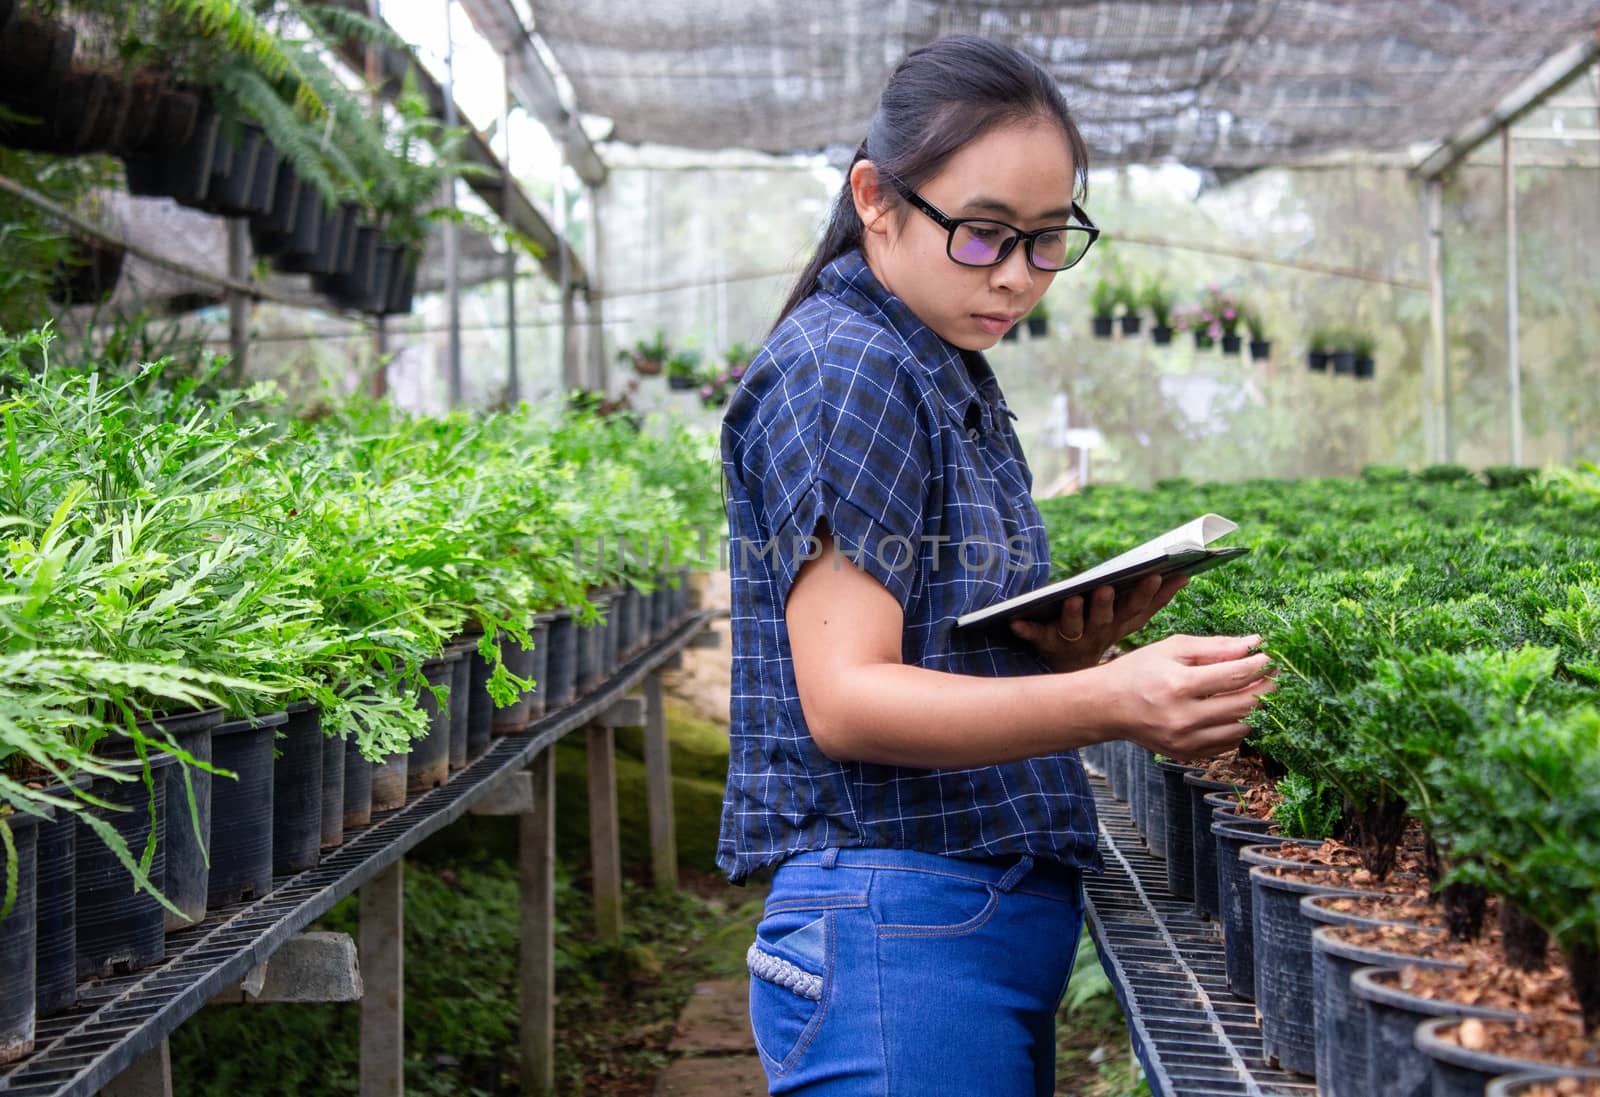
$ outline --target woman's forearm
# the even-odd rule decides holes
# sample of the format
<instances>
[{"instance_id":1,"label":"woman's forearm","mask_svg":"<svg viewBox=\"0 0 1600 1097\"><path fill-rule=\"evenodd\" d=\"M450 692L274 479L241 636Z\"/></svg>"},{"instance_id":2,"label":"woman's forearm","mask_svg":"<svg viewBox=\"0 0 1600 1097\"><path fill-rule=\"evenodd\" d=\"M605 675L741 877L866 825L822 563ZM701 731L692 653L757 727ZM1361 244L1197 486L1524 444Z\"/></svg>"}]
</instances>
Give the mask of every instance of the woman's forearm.
<instances>
[{"instance_id":1,"label":"woman's forearm","mask_svg":"<svg viewBox=\"0 0 1600 1097\"><path fill-rule=\"evenodd\" d=\"M1109 700L1099 688L1098 668L1066 674L991 677L957 674L894 663L871 663L854 666L831 678L817 696L801 698L807 723L820 749L834 759L916 768L962 768L1001 764L1098 742L1113 736L1107 714Z\"/></svg>"}]
</instances>

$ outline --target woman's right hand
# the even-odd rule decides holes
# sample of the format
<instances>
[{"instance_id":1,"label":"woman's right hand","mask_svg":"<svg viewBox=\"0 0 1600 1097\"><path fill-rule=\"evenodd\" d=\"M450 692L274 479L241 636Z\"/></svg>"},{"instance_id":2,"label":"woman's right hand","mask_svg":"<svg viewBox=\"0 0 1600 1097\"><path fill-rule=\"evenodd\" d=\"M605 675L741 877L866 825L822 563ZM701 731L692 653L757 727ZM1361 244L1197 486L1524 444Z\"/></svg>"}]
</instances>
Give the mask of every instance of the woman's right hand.
<instances>
[{"instance_id":1,"label":"woman's right hand","mask_svg":"<svg viewBox=\"0 0 1600 1097\"><path fill-rule=\"evenodd\" d=\"M1250 729L1242 722L1264 696L1275 689L1269 656L1253 652L1261 637L1206 637L1175 635L1115 658L1090 672L1104 675L1113 699L1107 721L1116 731L1112 738L1123 738L1175 759L1215 756L1237 745Z\"/></svg>"}]
</instances>

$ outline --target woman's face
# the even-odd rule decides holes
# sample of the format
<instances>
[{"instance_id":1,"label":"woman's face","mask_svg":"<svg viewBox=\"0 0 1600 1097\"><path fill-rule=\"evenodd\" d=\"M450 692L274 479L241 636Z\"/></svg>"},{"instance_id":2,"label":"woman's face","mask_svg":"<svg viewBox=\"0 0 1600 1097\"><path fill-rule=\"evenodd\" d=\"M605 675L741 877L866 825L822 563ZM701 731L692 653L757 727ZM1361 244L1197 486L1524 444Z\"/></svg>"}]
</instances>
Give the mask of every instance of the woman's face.
<instances>
[{"instance_id":1,"label":"woman's face","mask_svg":"<svg viewBox=\"0 0 1600 1097\"><path fill-rule=\"evenodd\" d=\"M998 266L983 268L964 267L947 257L948 232L925 213L898 198L865 160L851 170L852 191L866 230L864 251L869 266L880 283L906 303L913 313L948 343L965 350L988 350L1037 303L1055 276L1029 266L1020 240ZM1041 120L995 128L952 155L939 172L920 185L917 193L950 218L987 217L1027 230L1068 223L1075 179L1070 147L1058 124Z\"/></svg>"}]
</instances>

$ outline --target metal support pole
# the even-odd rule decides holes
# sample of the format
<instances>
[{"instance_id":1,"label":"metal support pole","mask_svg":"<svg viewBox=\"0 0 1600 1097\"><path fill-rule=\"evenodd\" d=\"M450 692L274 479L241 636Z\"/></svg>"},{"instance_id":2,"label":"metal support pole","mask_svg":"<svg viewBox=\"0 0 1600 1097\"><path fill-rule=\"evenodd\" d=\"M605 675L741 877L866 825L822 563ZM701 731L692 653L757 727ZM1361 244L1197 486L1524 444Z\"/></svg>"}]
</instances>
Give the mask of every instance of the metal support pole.
<instances>
[{"instance_id":1,"label":"metal support pole","mask_svg":"<svg viewBox=\"0 0 1600 1097\"><path fill-rule=\"evenodd\" d=\"M507 384L506 403L514 408L521 400L518 364L516 311L516 279L517 251L515 245L508 243L506 249L507 367ZM511 197L515 183L511 168L510 124L513 101L509 62L502 56L504 95L500 129L504 145L501 213L503 222L511 225Z\"/></svg>"},{"instance_id":2,"label":"metal support pole","mask_svg":"<svg viewBox=\"0 0 1600 1097\"><path fill-rule=\"evenodd\" d=\"M529 1097L551 1093L554 1087L554 990L555 782L554 747L547 747L536 756L529 768L533 797L533 810L519 817L520 893L520 970L521 1013L520 1028L522 1092Z\"/></svg>"},{"instance_id":3,"label":"metal support pole","mask_svg":"<svg viewBox=\"0 0 1600 1097\"><path fill-rule=\"evenodd\" d=\"M359 889L359 959L366 991L361 1003L359 1087L360 1097L404 1097L403 957L404 953L403 860L398 860Z\"/></svg>"},{"instance_id":4,"label":"metal support pole","mask_svg":"<svg viewBox=\"0 0 1600 1097\"><path fill-rule=\"evenodd\" d=\"M443 226L449 332L448 345L448 362L449 402L451 407L459 406L462 400L461 342L458 225L448 219ZM446 128L455 128L458 124L454 95L453 34L452 24L453 0L446 0L446 81L444 99ZM451 175L444 182L448 207L455 209L456 178Z\"/></svg>"},{"instance_id":5,"label":"metal support pole","mask_svg":"<svg viewBox=\"0 0 1600 1097\"><path fill-rule=\"evenodd\" d=\"M619 830L614 747L614 731L609 727L591 724L587 728L588 789L594 913L597 938L602 941L619 942L622 934L622 902Z\"/></svg>"},{"instance_id":6,"label":"metal support pole","mask_svg":"<svg viewBox=\"0 0 1600 1097\"><path fill-rule=\"evenodd\" d=\"M373 347L375 360L370 385L372 396L380 399L388 395L386 358L388 353L385 317L379 313L374 319ZM383 78L379 50L375 43L369 43L366 48L365 63L365 77L370 90L370 108L375 119L381 119L381 97L378 90ZM383 19L381 0L369 0L368 13L375 23L381 24Z\"/></svg>"},{"instance_id":7,"label":"metal support pole","mask_svg":"<svg viewBox=\"0 0 1600 1097\"><path fill-rule=\"evenodd\" d=\"M227 295L232 375L237 382L243 382L247 365L249 300L245 294L231 290ZM242 218L229 218L227 222L227 256L229 277L236 282L244 282L248 276L246 221Z\"/></svg>"},{"instance_id":8,"label":"metal support pole","mask_svg":"<svg viewBox=\"0 0 1600 1097\"><path fill-rule=\"evenodd\" d=\"M558 257L559 283L558 287L561 317L561 335L560 344L563 386L564 392L585 385L577 356L572 277L570 267L570 248L567 241L567 229L568 225L565 180L566 165L564 152L558 149L553 195L555 230L560 246Z\"/></svg>"},{"instance_id":9,"label":"metal support pole","mask_svg":"<svg viewBox=\"0 0 1600 1097\"><path fill-rule=\"evenodd\" d=\"M1433 401L1436 426L1433 436L1435 447L1431 458L1437 463L1453 460L1453 446L1449 392L1449 371L1443 260L1442 196L1443 182L1436 177L1426 181L1427 236L1431 310L1430 319L1430 350L1433 367Z\"/></svg>"},{"instance_id":10,"label":"metal support pole","mask_svg":"<svg viewBox=\"0 0 1600 1097\"><path fill-rule=\"evenodd\" d=\"M590 186L587 191L589 217L585 263L587 275L586 292L587 329L590 369L595 389L604 393L609 393L609 363L604 336L603 313L603 284L601 270L601 252L600 187Z\"/></svg>"},{"instance_id":11,"label":"metal support pole","mask_svg":"<svg viewBox=\"0 0 1600 1097\"><path fill-rule=\"evenodd\" d=\"M645 717L644 757L646 772L653 883L657 889L672 890L677 888L677 853L674 824L669 741L667 736L660 672L651 672L644 681Z\"/></svg>"},{"instance_id":12,"label":"metal support pole","mask_svg":"<svg viewBox=\"0 0 1600 1097\"><path fill-rule=\"evenodd\" d=\"M1502 175L1506 246L1506 331L1508 398L1508 413L1510 421L1510 464L1520 466L1523 462L1523 433L1520 364L1518 243L1516 217L1515 168L1511 127L1502 128Z\"/></svg>"}]
</instances>

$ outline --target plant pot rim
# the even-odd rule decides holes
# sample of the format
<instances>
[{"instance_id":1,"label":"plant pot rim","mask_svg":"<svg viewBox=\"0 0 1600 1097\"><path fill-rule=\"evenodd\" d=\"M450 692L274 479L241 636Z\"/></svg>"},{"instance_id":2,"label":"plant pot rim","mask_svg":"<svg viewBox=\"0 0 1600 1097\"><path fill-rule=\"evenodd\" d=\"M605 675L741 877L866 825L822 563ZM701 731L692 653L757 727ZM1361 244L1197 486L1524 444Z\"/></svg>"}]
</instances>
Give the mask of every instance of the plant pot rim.
<instances>
[{"instance_id":1,"label":"plant pot rim","mask_svg":"<svg viewBox=\"0 0 1600 1097\"><path fill-rule=\"evenodd\" d=\"M275 728L287 723L290 714L286 708L252 717L242 717L226 720L213 730L213 737L266 728Z\"/></svg>"},{"instance_id":2,"label":"plant pot rim","mask_svg":"<svg viewBox=\"0 0 1600 1097\"><path fill-rule=\"evenodd\" d=\"M1190 764L1158 759L1155 764L1166 772L1177 772L1186 775L1191 772L1197 772L1201 768Z\"/></svg>"},{"instance_id":3,"label":"plant pot rim","mask_svg":"<svg viewBox=\"0 0 1600 1097\"><path fill-rule=\"evenodd\" d=\"M1202 770L1197 769L1184 775L1185 783L1200 788L1205 789L1208 795L1213 792L1236 791L1238 786L1232 782L1219 781L1212 778L1205 777Z\"/></svg>"},{"instance_id":4,"label":"plant pot rim","mask_svg":"<svg viewBox=\"0 0 1600 1097\"><path fill-rule=\"evenodd\" d=\"M1351 897L1338 892L1306 895L1300 902L1302 916L1323 926L1357 926L1363 928L1376 928L1386 926L1401 926L1438 932L1432 928L1416 922L1368 917L1364 915L1351 915L1323 909L1322 899L1332 900ZM1360 895L1387 897L1389 893L1361 891Z\"/></svg>"},{"instance_id":5,"label":"plant pot rim","mask_svg":"<svg viewBox=\"0 0 1600 1097\"><path fill-rule=\"evenodd\" d=\"M1519 1070L1533 1070L1558 1068L1560 1064L1505 1057L1489 1052L1471 1051L1439 1036L1440 1031L1463 1022L1467 1016L1438 1016L1419 1023L1414 1033L1414 1046L1428 1056L1465 1069L1484 1071L1494 1074L1504 1074ZM1497 1016L1471 1015L1475 1019L1487 1024L1505 1023L1525 1018L1529 1015L1502 1016L1505 1011L1493 1011ZM1560 1068L1580 1071L1580 1077L1600 1078L1600 1069L1586 1068Z\"/></svg>"},{"instance_id":6,"label":"plant pot rim","mask_svg":"<svg viewBox=\"0 0 1600 1097\"><path fill-rule=\"evenodd\" d=\"M222 705L202 709L157 713L137 722L136 727L143 733L147 734L152 730L175 736L189 734L215 727L227 717Z\"/></svg>"},{"instance_id":7,"label":"plant pot rim","mask_svg":"<svg viewBox=\"0 0 1600 1097\"><path fill-rule=\"evenodd\" d=\"M1544 1084L1570 1080L1586 1080L1594 1075L1592 1071L1585 1072L1586 1068L1569 1068L1550 1067L1505 1075L1492 1080L1485 1092L1485 1097L1515 1097L1522 1091L1518 1088L1534 1084Z\"/></svg>"},{"instance_id":8,"label":"plant pot rim","mask_svg":"<svg viewBox=\"0 0 1600 1097\"><path fill-rule=\"evenodd\" d=\"M314 700L302 700L286 705L284 711L286 716L291 716L300 715L308 711L313 710L318 708L318 703Z\"/></svg>"},{"instance_id":9,"label":"plant pot rim","mask_svg":"<svg viewBox=\"0 0 1600 1097\"><path fill-rule=\"evenodd\" d=\"M1364 1001L1372 1002L1446 1021L1457 1021L1467 1017L1489 1020L1523 1020L1528 1015L1453 1002L1446 1002L1415 995L1386 983L1391 980L1397 980L1404 973L1401 966L1362 967L1351 976L1351 993Z\"/></svg>"},{"instance_id":10,"label":"plant pot rim","mask_svg":"<svg viewBox=\"0 0 1600 1097\"><path fill-rule=\"evenodd\" d=\"M1255 867L1300 869L1331 874L1349 873L1353 871L1353 866L1332 866L1310 865L1306 863L1276 857L1267 852L1267 848L1282 845L1319 846L1323 844L1321 840L1294 838L1285 837L1280 840L1269 844L1263 843L1262 848L1246 847L1240 850L1240 858Z\"/></svg>"},{"instance_id":11,"label":"plant pot rim","mask_svg":"<svg viewBox=\"0 0 1600 1097\"><path fill-rule=\"evenodd\" d=\"M1365 967L1390 968L1397 970L1406 965L1431 969L1464 969L1465 965L1450 961L1433 960L1411 954L1384 949L1356 946L1340 940L1332 931L1338 927L1330 925L1320 925L1312 931L1313 949L1348 960L1354 961ZM1439 934L1443 932L1425 927L1416 927L1432 934Z\"/></svg>"}]
</instances>

